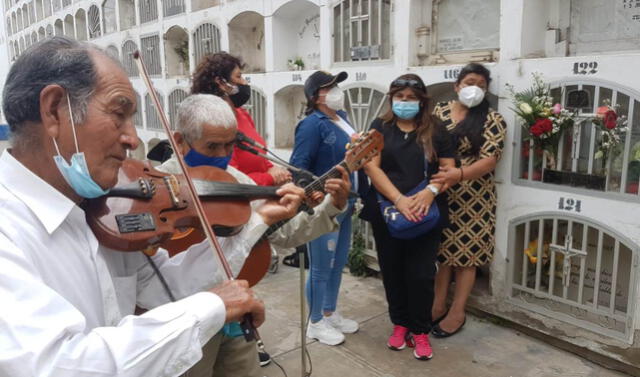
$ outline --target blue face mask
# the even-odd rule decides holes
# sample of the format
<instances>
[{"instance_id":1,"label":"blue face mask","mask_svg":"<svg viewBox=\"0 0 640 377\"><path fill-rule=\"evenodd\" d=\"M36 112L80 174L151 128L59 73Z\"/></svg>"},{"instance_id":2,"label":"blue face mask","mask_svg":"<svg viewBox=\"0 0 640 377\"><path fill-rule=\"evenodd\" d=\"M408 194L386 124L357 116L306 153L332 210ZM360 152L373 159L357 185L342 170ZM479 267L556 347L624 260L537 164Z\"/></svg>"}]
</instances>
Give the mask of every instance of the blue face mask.
<instances>
[{"instance_id":1,"label":"blue face mask","mask_svg":"<svg viewBox=\"0 0 640 377\"><path fill-rule=\"evenodd\" d=\"M400 118L405 120L412 119L417 115L420 109L420 105L418 101L394 101L392 106L392 110L394 114Z\"/></svg>"},{"instance_id":2,"label":"blue face mask","mask_svg":"<svg viewBox=\"0 0 640 377\"><path fill-rule=\"evenodd\" d=\"M67 98L69 109L69 114L73 132L76 151L71 158L71 165L62 157L55 138L53 140L57 153L53 158L56 165L65 180L74 191L81 197L89 199L96 198L107 194L110 190L105 190L93 180L90 174L88 166L83 152L79 152L75 127L70 105L69 97L67 92Z\"/></svg>"},{"instance_id":3,"label":"blue face mask","mask_svg":"<svg viewBox=\"0 0 640 377\"><path fill-rule=\"evenodd\" d=\"M231 155L222 157L210 157L199 153L192 147L189 152L184 156L184 160L189 167L206 166L211 166L220 168L226 170L229 163L231 159Z\"/></svg>"}]
</instances>

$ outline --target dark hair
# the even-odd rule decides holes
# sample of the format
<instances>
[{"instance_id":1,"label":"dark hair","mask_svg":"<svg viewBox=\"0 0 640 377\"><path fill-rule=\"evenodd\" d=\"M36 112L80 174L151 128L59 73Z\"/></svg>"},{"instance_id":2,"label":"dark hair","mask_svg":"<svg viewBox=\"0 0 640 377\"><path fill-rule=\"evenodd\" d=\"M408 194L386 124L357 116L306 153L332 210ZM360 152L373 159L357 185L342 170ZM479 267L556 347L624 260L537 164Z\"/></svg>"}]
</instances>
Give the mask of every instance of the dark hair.
<instances>
[{"instance_id":1,"label":"dark hair","mask_svg":"<svg viewBox=\"0 0 640 377\"><path fill-rule=\"evenodd\" d=\"M416 132L417 134L416 141L421 144L429 161L433 161L437 158L437 154L433 145L433 137L436 121L432 114L431 98L429 97L423 80L417 74L404 74L395 79L392 83L387 94L390 106L389 109L381 118L384 124L391 124L397 120L397 116L393 112L392 108L394 95L406 88L410 88L414 94L420 101L420 110L413 120L416 125ZM394 86L395 80L414 80L418 82L419 87L411 86Z\"/></svg>"},{"instance_id":2,"label":"dark hair","mask_svg":"<svg viewBox=\"0 0 640 377\"><path fill-rule=\"evenodd\" d=\"M231 81L231 74L236 67L242 70L246 66L241 59L226 52L222 51L210 55L206 55L198 65L193 75L192 80L191 94L213 94L221 97L225 94L218 86L214 79L221 78L227 81Z\"/></svg>"},{"instance_id":3,"label":"dark hair","mask_svg":"<svg viewBox=\"0 0 640 377\"><path fill-rule=\"evenodd\" d=\"M478 105L469 109L464 119L452 130L451 134L455 137L459 139L465 136L468 138L471 144L471 149L468 155L473 156L477 156L482 145L485 141L483 135L485 122L486 122L490 107L486 95L482 102ZM491 80L490 72L487 68L480 64L476 63L470 63L463 67L458 76L456 83L458 86L466 76L473 73L484 77L488 86Z\"/></svg>"},{"instance_id":4,"label":"dark hair","mask_svg":"<svg viewBox=\"0 0 640 377\"><path fill-rule=\"evenodd\" d=\"M66 89L69 95L70 103L74 116L74 121L78 124L83 123L86 116L88 104L93 93L97 79L96 71L89 50L102 51L97 47L65 37L57 36L39 42L30 47L15 61L10 70L5 83L3 98L3 109L14 141L27 136L28 132L25 123L32 122L36 123L41 121L40 110L40 93L46 86L56 84Z\"/></svg>"},{"instance_id":5,"label":"dark hair","mask_svg":"<svg viewBox=\"0 0 640 377\"><path fill-rule=\"evenodd\" d=\"M308 99L306 105L306 107L304 113L305 115L309 115L314 112L317 108L317 103L316 103L319 97L318 94L319 89L318 91L314 92L313 96Z\"/></svg>"}]
</instances>

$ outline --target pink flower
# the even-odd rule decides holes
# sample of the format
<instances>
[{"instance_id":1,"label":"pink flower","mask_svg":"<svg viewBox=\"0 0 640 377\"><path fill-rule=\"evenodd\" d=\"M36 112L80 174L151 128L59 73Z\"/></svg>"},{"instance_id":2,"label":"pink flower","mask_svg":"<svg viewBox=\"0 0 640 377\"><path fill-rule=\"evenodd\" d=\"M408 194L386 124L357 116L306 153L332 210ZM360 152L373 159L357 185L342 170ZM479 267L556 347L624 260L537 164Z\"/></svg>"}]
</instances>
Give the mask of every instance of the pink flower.
<instances>
[{"instance_id":1,"label":"pink flower","mask_svg":"<svg viewBox=\"0 0 640 377\"><path fill-rule=\"evenodd\" d=\"M560 114L562 110L562 108L561 104L558 103L554 105L552 109L553 114Z\"/></svg>"},{"instance_id":2,"label":"pink flower","mask_svg":"<svg viewBox=\"0 0 640 377\"><path fill-rule=\"evenodd\" d=\"M611 110L608 106L601 106L597 108L596 115L597 118L602 119L604 118L606 113Z\"/></svg>"}]
</instances>

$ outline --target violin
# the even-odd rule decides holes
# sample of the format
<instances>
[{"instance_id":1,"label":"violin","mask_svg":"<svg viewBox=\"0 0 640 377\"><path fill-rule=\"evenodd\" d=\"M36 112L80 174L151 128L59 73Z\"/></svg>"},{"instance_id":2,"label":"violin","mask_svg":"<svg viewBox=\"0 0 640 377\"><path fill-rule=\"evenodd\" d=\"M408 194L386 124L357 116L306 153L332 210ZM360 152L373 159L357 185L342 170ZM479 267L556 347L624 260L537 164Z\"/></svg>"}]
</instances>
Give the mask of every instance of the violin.
<instances>
[{"instance_id":1,"label":"violin","mask_svg":"<svg viewBox=\"0 0 640 377\"><path fill-rule=\"evenodd\" d=\"M200 229L200 241L204 240L204 234L192 199L188 193L184 177L180 174L174 175L161 172L153 168L148 161L126 159L120 169L116 186L106 195L89 201L86 208L87 222L102 245L121 251L135 251L155 249L169 241L177 229L188 228ZM276 193L277 187L264 187L252 185L239 184L232 175L219 168L207 166L202 166L188 169L209 223L217 236L228 236L236 234L252 215L249 200L279 197Z\"/></svg>"},{"instance_id":2,"label":"violin","mask_svg":"<svg viewBox=\"0 0 640 377\"><path fill-rule=\"evenodd\" d=\"M375 130L370 130L359 137L348 145L344 160L321 176L304 187L306 197L309 199L314 191L323 191L326 180L333 178L340 178L341 174L336 166L341 166L349 173L359 170L383 149L384 143L382 134ZM270 226L260 239L254 246L238 275L239 279L247 280L250 286L257 284L265 275L268 270L271 260L271 248L267 237L274 233L288 221L284 220ZM163 245L172 256L187 249L190 245L201 242L205 236L199 229L190 229L181 233L177 233Z\"/></svg>"}]
</instances>

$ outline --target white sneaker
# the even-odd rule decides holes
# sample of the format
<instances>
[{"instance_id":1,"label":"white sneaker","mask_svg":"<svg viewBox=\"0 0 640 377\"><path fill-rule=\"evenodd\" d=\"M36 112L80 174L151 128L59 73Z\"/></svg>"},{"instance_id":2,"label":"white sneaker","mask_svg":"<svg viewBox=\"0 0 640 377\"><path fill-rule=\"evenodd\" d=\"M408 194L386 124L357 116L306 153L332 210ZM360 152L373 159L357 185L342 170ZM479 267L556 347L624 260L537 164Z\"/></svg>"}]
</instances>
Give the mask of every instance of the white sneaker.
<instances>
[{"instance_id":1,"label":"white sneaker","mask_svg":"<svg viewBox=\"0 0 640 377\"><path fill-rule=\"evenodd\" d=\"M338 312L334 312L331 316L323 317L330 325L344 334L349 334L357 332L359 330L359 326L357 322L353 320L344 318Z\"/></svg>"},{"instance_id":2,"label":"white sneaker","mask_svg":"<svg viewBox=\"0 0 640 377\"><path fill-rule=\"evenodd\" d=\"M326 321L326 317L315 323L309 322L307 330L307 337L310 338L317 339L321 343L326 344L331 346L341 344L345 339L344 334L334 328Z\"/></svg>"}]
</instances>

